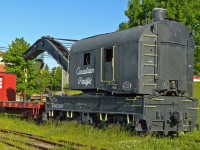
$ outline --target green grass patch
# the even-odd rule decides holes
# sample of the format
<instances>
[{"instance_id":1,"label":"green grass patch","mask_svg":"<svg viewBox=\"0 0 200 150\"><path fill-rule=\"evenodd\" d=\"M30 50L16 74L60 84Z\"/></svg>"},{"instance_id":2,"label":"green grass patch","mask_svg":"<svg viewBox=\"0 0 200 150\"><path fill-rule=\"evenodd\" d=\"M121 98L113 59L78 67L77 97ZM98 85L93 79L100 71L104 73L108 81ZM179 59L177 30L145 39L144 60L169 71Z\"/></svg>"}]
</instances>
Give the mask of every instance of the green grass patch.
<instances>
[{"instance_id":1,"label":"green grass patch","mask_svg":"<svg viewBox=\"0 0 200 150\"><path fill-rule=\"evenodd\" d=\"M198 104L199 109L200 107L200 82L194 82L194 86L193 97L197 98L199 103ZM199 114L198 118L198 122L200 125L200 108L199 111L198 116Z\"/></svg>"},{"instance_id":2,"label":"green grass patch","mask_svg":"<svg viewBox=\"0 0 200 150\"><path fill-rule=\"evenodd\" d=\"M68 96L75 95L83 93L82 92L78 90L65 90L65 92Z\"/></svg>"},{"instance_id":3,"label":"green grass patch","mask_svg":"<svg viewBox=\"0 0 200 150\"><path fill-rule=\"evenodd\" d=\"M200 140L199 136L200 132L196 131L191 134L186 134L174 139L171 139L167 137L160 138L156 138L149 136L143 137L132 134L128 131L121 130L119 126L113 125L105 129L98 129L88 125L82 125L75 122L52 122L50 121L46 123L42 124L36 124L35 122L22 120L15 118L11 118L6 115L0 115L0 124L2 128L10 129L25 132L34 134L47 137L48 138L55 141L60 140L65 140L79 143L86 144L93 146L97 146L99 148L103 148L119 150L123 149L128 150L126 149L135 150L142 150L144 149L153 150L157 149L162 150L170 150L199 149L200 145L194 141L196 140ZM6 122L6 127L5 125Z\"/></svg>"}]
</instances>

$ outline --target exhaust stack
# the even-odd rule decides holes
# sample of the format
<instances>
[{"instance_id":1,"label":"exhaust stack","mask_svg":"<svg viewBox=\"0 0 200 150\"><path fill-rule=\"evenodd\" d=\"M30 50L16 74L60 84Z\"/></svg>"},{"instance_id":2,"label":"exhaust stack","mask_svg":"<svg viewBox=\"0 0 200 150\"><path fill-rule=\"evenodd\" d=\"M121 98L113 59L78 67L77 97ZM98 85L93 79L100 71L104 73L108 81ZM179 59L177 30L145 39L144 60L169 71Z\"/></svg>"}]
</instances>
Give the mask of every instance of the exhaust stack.
<instances>
[{"instance_id":1,"label":"exhaust stack","mask_svg":"<svg viewBox=\"0 0 200 150\"><path fill-rule=\"evenodd\" d=\"M160 21L165 19L166 17L166 9L162 8L154 8L152 12L152 22Z\"/></svg>"}]
</instances>

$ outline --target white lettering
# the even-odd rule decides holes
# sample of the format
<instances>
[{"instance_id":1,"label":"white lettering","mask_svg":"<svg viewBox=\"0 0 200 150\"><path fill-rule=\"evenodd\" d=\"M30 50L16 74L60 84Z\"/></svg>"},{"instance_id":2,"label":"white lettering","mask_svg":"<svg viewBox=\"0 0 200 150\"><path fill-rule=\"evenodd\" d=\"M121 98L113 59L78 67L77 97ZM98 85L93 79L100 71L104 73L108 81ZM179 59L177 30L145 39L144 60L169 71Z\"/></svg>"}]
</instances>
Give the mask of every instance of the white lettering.
<instances>
[{"instance_id":1,"label":"white lettering","mask_svg":"<svg viewBox=\"0 0 200 150\"><path fill-rule=\"evenodd\" d=\"M78 84L81 84L87 86L92 83L92 79L88 77L89 78L83 79L81 78L83 77L79 77L78 82Z\"/></svg>"},{"instance_id":2,"label":"white lettering","mask_svg":"<svg viewBox=\"0 0 200 150\"><path fill-rule=\"evenodd\" d=\"M79 75L90 74L94 73L94 69L92 68L87 67L86 69L82 70L81 71L80 67L77 67L76 74Z\"/></svg>"}]
</instances>

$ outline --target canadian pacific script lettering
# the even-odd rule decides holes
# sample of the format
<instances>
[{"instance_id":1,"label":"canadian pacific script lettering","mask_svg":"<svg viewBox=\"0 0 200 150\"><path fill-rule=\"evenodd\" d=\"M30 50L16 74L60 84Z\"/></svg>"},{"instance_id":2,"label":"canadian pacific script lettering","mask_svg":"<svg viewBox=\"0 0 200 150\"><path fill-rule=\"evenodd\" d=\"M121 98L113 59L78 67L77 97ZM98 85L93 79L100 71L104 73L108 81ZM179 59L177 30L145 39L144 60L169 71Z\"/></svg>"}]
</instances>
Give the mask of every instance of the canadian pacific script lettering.
<instances>
[{"instance_id":1,"label":"canadian pacific script lettering","mask_svg":"<svg viewBox=\"0 0 200 150\"><path fill-rule=\"evenodd\" d=\"M89 77L85 79L82 79L82 77L79 77L78 80L78 84L81 84L87 86L92 83L92 79Z\"/></svg>"},{"instance_id":2,"label":"canadian pacific script lettering","mask_svg":"<svg viewBox=\"0 0 200 150\"><path fill-rule=\"evenodd\" d=\"M94 68L87 67L86 69L82 69L79 67L77 67L76 74L76 75L81 77L78 78L78 84L81 85L79 84L87 86L91 84L92 84L92 78L90 77L84 77L84 78L80 76L82 75L93 74L94 72Z\"/></svg>"},{"instance_id":3,"label":"canadian pacific script lettering","mask_svg":"<svg viewBox=\"0 0 200 150\"><path fill-rule=\"evenodd\" d=\"M81 68L79 67L77 67L76 74L79 75L91 74L94 73L94 69L92 68L87 67L86 69L81 70Z\"/></svg>"}]
</instances>

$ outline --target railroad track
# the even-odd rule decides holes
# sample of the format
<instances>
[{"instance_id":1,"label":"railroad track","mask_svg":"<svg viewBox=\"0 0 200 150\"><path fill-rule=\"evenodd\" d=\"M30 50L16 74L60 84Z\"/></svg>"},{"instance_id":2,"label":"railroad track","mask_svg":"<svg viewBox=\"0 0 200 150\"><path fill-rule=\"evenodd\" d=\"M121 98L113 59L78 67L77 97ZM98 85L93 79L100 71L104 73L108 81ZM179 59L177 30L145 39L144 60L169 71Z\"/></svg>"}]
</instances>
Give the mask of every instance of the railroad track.
<instances>
[{"instance_id":1,"label":"railroad track","mask_svg":"<svg viewBox=\"0 0 200 150\"><path fill-rule=\"evenodd\" d=\"M0 129L0 132L8 134L12 134L22 136L20 137L25 137L29 139L33 140L33 142L28 142L20 140L9 138L11 137L4 136L0 136L0 142L1 142L9 146L14 147L21 150L25 150L26 149L21 146L19 146L13 143L21 143L27 146L37 148L35 149L48 150L58 148L66 148L74 150L84 149L97 150L107 150L103 148L98 148L94 146L91 146L84 144L77 143L69 141L63 140L58 140L58 142L51 141L46 139L45 137L31 134L17 131L2 129Z\"/></svg>"}]
</instances>

